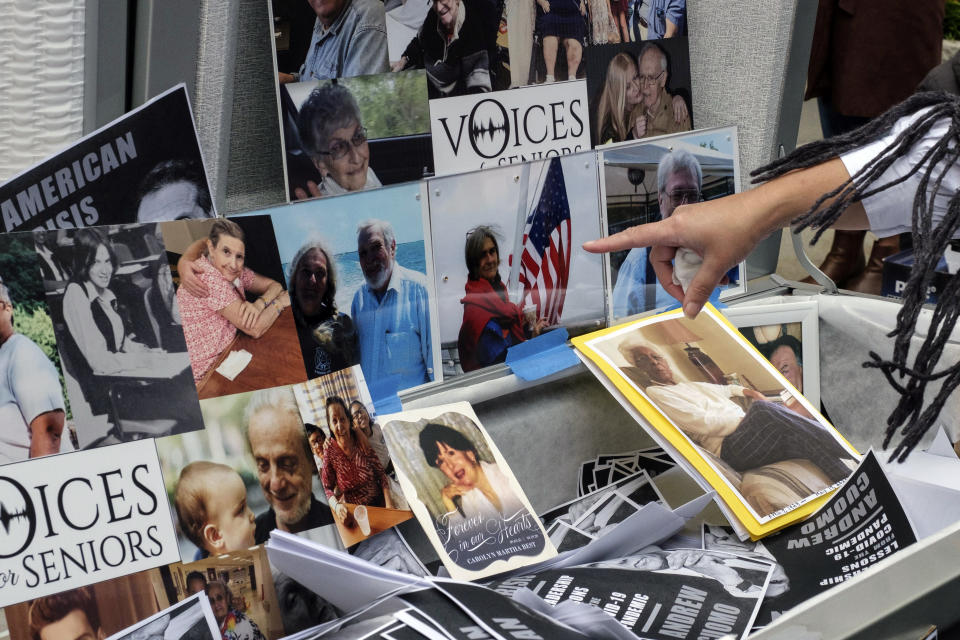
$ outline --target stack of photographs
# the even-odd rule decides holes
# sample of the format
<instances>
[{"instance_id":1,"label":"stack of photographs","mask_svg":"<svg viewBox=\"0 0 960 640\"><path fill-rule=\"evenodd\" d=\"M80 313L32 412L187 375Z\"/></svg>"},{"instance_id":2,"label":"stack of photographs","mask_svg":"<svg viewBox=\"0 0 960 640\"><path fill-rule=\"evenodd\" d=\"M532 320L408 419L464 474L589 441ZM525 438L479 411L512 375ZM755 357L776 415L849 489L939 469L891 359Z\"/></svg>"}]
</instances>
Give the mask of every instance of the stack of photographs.
<instances>
[{"instance_id":1,"label":"stack of photographs","mask_svg":"<svg viewBox=\"0 0 960 640\"><path fill-rule=\"evenodd\" d=\"M577 495L581 497L599 490L639 472L644 471L652 478L674 467L675 464L660 446L637 450L616 454L600 454L594 459L581 463L578 476Z\"/></svg>"},{"instance_id":2,"label":"stack of photographs","mask_svg":"<svg viewBox=\"0 0 960 640\"><path fill-rule=\"evenodd\" d=\"M653 502L665 504L662 496L645 471L639 471L631 474L566 503L559 505L539 515L551 540L560 552L579 548L604 535L615 526L638 511L643 505Z\"/></svg>"}]
</instances>

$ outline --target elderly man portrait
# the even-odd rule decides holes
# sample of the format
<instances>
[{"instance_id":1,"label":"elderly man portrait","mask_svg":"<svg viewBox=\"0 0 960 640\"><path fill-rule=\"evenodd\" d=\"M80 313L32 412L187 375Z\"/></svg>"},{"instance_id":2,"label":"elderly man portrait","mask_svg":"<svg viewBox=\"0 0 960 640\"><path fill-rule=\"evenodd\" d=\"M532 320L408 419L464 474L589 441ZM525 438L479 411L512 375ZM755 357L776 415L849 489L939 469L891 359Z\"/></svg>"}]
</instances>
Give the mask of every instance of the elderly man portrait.
<instances>
[{"instance_id":1,"label":"elderly man portrait","mask_svg":"<svg viewBox=\"0 0 960 640\"><path fill-rule=\"evenodd\" d=\"M656 308L660 308L674 304L675 300L660 285L649 261L647 248L635 248L630 251L619 269L613 292L614 318L620 318ZM666 219L672 214L675 208L683 204L701 201L702 175L701 167L695 156L684 150L678 148L662 157L657 168L657 195L661 219Z\"/></svg>"},{"instance_id":2,"label":"elderly man portrait","mask_svg":"<svg viewBox=\"0 0 960 640\"><path fill-rule=\"evenodd\" d=\"M640 387L659 409L698 446L722 460L735 470L741 473L772 463L793 459L806 459L818 467L832 484L847 478L855 464L853 457L823 425L780 404L768 401L765 395L756 390L740 386L678 380L667 357L637 334L631 334L619 344L618 350L630 366L620 368L622 373ZM745 411L736 398L744 398L749 405Z\"/></svg>"},{"instance_id":3,"label":"elderly man portrait","mask_svg":"<svg viewBox=\"0 0 960 640\"><path fill-rule=\"evenodd\" d=\"M14 307L9 290L0 279L0 465L73 449L69 438L64 436L65 406L57 370L38 345L14 328Z\"/></svg>"},{"instance_id":4,"label":"elderly man portrait","mask_svg":"<svg viewBox=\"0 0 960 640\"><path fill-rule=\"evenodd\" d=\"M357 327L361 366L366 380L371 387L383 390L397 391L431 381L433 377L433 359L426 278L424 274L406 268L397 263L396 256L397 248L394 230L388 222L380 220L369 220L359 224L357 240L359 261L365 281L355 293L351 308L351 315Z\"/></svg>"},{"instance_id":5,"label":"elderly man portrait","mask_svg":"<svg viewBox=\"0 0 960 640\"><path fill-rule=\"evenodd\" d=\"M328 506L316 499L312 491L312 480L315 474L315 468L305 427L302 421L292 389L287 386L253 392L245 410L244 419L249 446L255 462L257 476L264 495L270 507L267 511L256 516L254 537L257 544L265 543L273 529L297 533L333 523L333 518Z\"/></svg>"},{"instance_id":6,"label":"elderly man portrait","mask_svg":"<svg viewBox=\"0 0 960 640\"><path fill-rule=\"evenodd\" d=\"M689 115L677 121L673 106L673 97L666 89L669 83L670 75L667 54L659 45L653 42L647 42L641 49L638 57L639 77L641 88L641 102L635 108L629 119L634 125L633 137L637 139L692 130Z\"/></svg>"},{"instance_id":7,"label":"elderly man portrait","mask_svg":"<svg viewBox=\"0 0 960 640\"><path fill-rule=\"evenodd\" d=\"M389 71L385 12L383 3L379 0L307 0L316 16L311 39L304 61L298 72L290 73L279 72L279 83L329 79L381 73Z\"/></svg>"}]
</instances>

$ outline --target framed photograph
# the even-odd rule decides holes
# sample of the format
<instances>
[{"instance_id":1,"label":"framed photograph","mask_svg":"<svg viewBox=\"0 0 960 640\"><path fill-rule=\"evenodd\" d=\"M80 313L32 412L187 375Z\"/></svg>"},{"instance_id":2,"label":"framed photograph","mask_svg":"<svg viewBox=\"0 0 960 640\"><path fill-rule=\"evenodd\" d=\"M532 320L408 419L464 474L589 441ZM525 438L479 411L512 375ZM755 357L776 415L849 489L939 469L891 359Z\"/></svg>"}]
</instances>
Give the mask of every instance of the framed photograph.
<instances>
[{"instance_id":1,"label":"framed photograph","mask_svg":"<svg viewBox=\"0 0 960 640\"><path fill-rule=\"evenodd\" d=\"M438 296L440 345L443 352L444 375L456 375L505 361L508 348L563 325L572 335L600 327L604 317L603 273L601 256L583 251L582 243L600 233L595 153L582 153L564 157L431 180L429 190L432 244Z\"/></svg>"},{"instance_id":2,"label":"framed photograph","mask_svg":"<svg viewBox=\"0 0 960 640\"><path fill-rule=\"evenodd\" d=\"M687 319L680 309L573 339L575 345L595 367L602 381L609 380L631 408L639 412L649 424L651 435L691 472L715 489L732 516L754 536L809 513L816 505L805 506L846 481L859 460L859 454L780 373L749 344L710 304L695 319Z\"/></svg>"},{"instance_id":3,"label":"framed photograph","mask_svg":"<svg viewBox=\"0 0 960 640\"><path fill-rule=\"evenodd\" d=\"M307 374L311 379L360 363L366 383L375 402L402 390L440 379L440 356L437 342L435 296L427 230L425 183L417 182L275 207L256 212L270 214L288 287Z\"/></svg>"},{"instance_id":4,"label":"framed photograph","mask_svg":"<svg viewBox=\"0 0 960 640\"><path fill-rule=\"evenodd\" d=\"M722 312L740 331L747 340L801 393L816 407L820 407L818 316L818 306L815 300L775 304L726 307Z\"/></svg>"},{"instance_id":5,"label":"framed photograph","mask_svg":"<svg viewBox=\"0 0 960 640\"><path fill-rule=\"evenodd\" d=\"M601 203L604 233L609 236L631 227L662 220L683 204L718 198L738 192L739 171L737 135L734 126L665 136L646 141L629 143L603 148L599 155L601 168ZM647 247L614 252L606 256L611 299L609 306L611 324L639 314L679 304L658 282L649 259ZM729 284L720 286L720 299L726 299L746 291L745 262L727 273Z\"/></svg>"}]
</instances>

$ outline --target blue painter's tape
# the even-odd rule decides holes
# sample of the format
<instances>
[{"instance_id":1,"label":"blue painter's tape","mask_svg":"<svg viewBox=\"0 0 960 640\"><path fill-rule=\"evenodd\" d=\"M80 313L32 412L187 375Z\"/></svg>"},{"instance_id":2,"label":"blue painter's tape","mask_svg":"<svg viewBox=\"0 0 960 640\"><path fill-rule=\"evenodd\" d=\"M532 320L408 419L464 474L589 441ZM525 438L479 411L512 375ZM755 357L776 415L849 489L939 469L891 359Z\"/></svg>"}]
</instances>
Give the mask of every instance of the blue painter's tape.
<instances>
[{"instance_id":1,"label":"blue painter's tape","mask_svg":"<svg viewBox=\"0 0 960 640\"><path fill-rule=\"evenodd\" d=\"M564 328L560 328L516 345L508 349L506 363L517 376L524 380L535 380L579 364L579 360L572 348L567 345L568 333Z\"/></svg>"}]
</instances>

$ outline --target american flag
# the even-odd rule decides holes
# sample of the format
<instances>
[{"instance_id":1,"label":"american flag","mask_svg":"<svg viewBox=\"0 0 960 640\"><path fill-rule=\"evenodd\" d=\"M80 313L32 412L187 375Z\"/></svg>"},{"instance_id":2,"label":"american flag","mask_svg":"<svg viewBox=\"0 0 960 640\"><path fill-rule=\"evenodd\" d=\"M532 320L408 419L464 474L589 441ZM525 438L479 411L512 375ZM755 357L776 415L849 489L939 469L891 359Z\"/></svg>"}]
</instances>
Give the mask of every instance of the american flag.
<instances>
[{"instance_id":1,"label":"american flag","mask_svg":"<svg viewBox=\"0 0 960 640\"><path fill-rule=\"evenodd\" d=\"M527 218L523 236L523 248L520 259L519 281L522 285L524 305L536 305L539 318L543 318L551 325L558 324L562 312L569 275L571 244L571 217L562 168L559 158L552 158L550 163L539 200L533 210Z\"/></svg>"}]
</instances>

